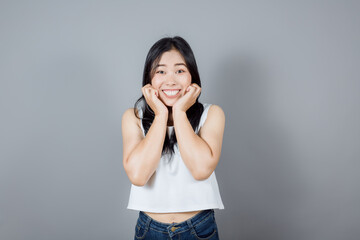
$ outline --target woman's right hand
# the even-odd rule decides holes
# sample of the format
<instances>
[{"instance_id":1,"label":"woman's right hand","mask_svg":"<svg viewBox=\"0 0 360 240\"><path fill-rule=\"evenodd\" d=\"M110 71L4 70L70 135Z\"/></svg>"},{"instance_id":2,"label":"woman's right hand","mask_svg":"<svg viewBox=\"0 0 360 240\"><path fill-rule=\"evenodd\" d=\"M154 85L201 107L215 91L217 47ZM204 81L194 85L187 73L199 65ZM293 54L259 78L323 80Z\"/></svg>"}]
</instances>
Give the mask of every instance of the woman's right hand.
<instances>
[{"instance_id":1,"label":"woman's right hand","mask_svg":"<svg viewBox=\"0 0 360 240\"><path fill-rule=\"evenodd\" d=\"M164 103L159 99L159 90L156 89L152 87L153 86L149 83L142 87L142 92L148 105L149 105L154 112L155 114L155 116L163 115L167 117L168 115L168 110Z\"/></svg>"}]
</instances>

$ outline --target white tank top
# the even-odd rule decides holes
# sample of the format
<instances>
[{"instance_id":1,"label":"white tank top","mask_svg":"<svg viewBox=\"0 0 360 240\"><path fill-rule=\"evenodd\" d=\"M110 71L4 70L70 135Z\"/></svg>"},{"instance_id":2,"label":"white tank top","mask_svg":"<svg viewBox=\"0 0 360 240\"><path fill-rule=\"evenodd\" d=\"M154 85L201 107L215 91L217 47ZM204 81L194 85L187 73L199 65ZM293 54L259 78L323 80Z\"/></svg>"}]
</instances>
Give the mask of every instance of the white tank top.
<instances>
[{"instance_id":1,"label":"white tank top","mask_svg":"<svg viewBox=\"0 0 360 240\"><path fill-rule=\"evenodd\" d=\"M194 179L190 172L182 160L177 143L174 147L175 152L170 160L169 154L163 154L156 170L147 183L143 186L136 186L132 184L127 209L159 213L184 212L208 209L224 209L215 174L215 170L206 180L199 181ZM204 110L195 133L198 134L199 130L203 125L206 119L209 108L212 104L203 104ZM168 135L172 134L173 126L168 126ZM139 117L142 118L142 110L138 107ZM141 126L144 137L145 135L144 130L141 121Z\"/></svg>"}]
</instances>

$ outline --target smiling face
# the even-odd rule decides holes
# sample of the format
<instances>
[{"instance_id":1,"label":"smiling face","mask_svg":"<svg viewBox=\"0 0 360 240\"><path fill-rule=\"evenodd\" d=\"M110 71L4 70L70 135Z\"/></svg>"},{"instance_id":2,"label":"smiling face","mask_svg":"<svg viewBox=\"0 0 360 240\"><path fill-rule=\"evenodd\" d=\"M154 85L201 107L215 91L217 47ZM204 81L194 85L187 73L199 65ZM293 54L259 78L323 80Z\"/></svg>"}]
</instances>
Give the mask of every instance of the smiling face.
<instances>
[{"instance_id":1,"label":"smiling face","mask_svg":"<svg viewBox=\"0 0 360 240\"><path fill-rule=\"evenodd\" d=\"M180 97L184 95L187 88L191 83L191 75L182 56L179 51L173 49L163 53L158 64L155 67L154 74L151 80L151 84L153 88L159 90L159 98L166 106L171 107Z\"/></svg>"}]
</instances>

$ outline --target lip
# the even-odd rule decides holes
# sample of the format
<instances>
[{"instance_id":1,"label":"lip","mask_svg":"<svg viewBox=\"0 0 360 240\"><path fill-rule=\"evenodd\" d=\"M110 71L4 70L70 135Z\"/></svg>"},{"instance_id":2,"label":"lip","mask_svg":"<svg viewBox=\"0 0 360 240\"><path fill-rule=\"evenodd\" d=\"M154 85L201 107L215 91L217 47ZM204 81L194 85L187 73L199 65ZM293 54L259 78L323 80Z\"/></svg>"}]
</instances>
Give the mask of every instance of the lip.
<instances>
[{"instance_id":1,"label":"lip","mask_svg":"<svg viewBox=\"0 0 360 240\"><path fill-rule=\"evenodd\" d=\"M181 89L164 89L162 90L163 93L167 98L173 99L171 98L176 98L180 95L181 91ZM175 95L171 96L165 95L167 94L163 92L164 91L168 91L166 90L170 91L173 90L171 91L178 90L180 91Z\"/></svg>"}]
</instances>

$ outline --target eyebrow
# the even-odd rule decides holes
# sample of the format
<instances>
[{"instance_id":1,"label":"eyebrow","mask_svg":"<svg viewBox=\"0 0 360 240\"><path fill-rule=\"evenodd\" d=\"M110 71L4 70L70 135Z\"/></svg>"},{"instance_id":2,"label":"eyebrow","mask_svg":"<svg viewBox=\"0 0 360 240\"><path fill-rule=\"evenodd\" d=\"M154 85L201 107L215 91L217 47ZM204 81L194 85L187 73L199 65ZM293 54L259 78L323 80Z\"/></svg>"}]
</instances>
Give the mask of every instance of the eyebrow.
<instances>
[{"instance_id":1,"label":"eyebrow","mask_svg":"<svg viewBox=\"0 0 360 240\"><path fill-rule=\"evenodd\" d=\"M182 65L186 67L187 66L183 63L177 63L173 65L176 66ZM162 66L166 66L166 64L158 64L154 67L156 68Z\"/></svg>"}]
</instances>

